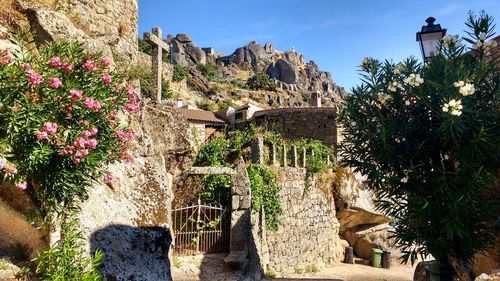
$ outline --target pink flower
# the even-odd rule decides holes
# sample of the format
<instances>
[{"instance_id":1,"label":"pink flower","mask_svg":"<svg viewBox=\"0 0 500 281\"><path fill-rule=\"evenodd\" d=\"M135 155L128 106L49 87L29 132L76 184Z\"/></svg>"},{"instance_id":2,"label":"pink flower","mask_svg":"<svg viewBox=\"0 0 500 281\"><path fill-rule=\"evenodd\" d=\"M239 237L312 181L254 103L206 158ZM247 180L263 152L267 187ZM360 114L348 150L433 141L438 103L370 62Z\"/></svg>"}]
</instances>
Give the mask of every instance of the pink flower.
<instances>
[{"instance_id":1,"label":"pink flower","mask_svg":"<svg viewBox=\"0 0 500 281\"><path fill-rule=\"evenodd\" d=\"M94 127L93 129L92 127L91 131L90 129L91 135L96 135L98 133L98 129Z\"/></svg>"},{"instance_id":2,"label":"pink flower","mask_svg":"<svg viewBox=\"0 0 500 281\"><path fill-rule=\"evenodd\" d=\"M76 139L73 145L76 147L81 148L85 148L86 140L83 138L79 138L77 141Z\"/></svg>"},{"instance_id":3,"label":"pink flower","mask_svg":"<svg viewBox=\"0 0 500 281\"><path fill-rule=\"evenodd\" d=\"M78 150L75 154L75 157L78 158L83 158L87 156L88 156L89 152L87 149L82 149Z\"/></svg>"},{"instance_id":4,"label":"pink flower","mask_svg":"<svg viewBox=\"0 0 500 281\"><path fill-rule=\"evenodd\" d=\"M95 101L93 108L95 111L99 111L101 108L101 104L97 101Z\"/></svg>"},{"instance_id":5,"label":"pink flower","mask_svg":"<svg viewBox=\"0 0 500 281\"><path fill-rule=\"evenodd\" d=\"M102 60L102 64L105 66L109 66L110 63L110 59L106 57L105 56Z\"/></svg>"},{"instance_id":6,"label":"pink flower","mask_svg":"<svg viewBox=\"0 0 500 281\"><path fill-rule=\"evenodd\" d=\"M6 163L6 159L5 158L1 158L0 161L0 169L3 169L5 167Z\"/></svg>"},{"instance_id":7,"label":"pink flower","mask_svg":"<svg viewBox=\"0 0 500 281\"><path fill-rule=\"evenodd\" d=\"M101 104L93 99L92 97L86 97L83 103L83 105L85 108L94 109L95 111L99 111L101 107Z\"/></svg>"},{"instance_id":8,"label":"pink flower","mask_svg":"<svg viewBox=\"0 0 500 281\"><path fill-rule=\"evenodd\" d=\"M37 139L40 140L44 140L46 139L48 135L47 132L36 131L35 134Z\"/></svg>"},{"instance_id":9,"label":"pink flower","mask_svg":"<svg viewBox=\"0 0 500 281\"><path fill-rule=\"evenodd\" d=\"M97 66L94 66L92 69L93 72L97 72L101 70L101 68Z\"/></svg>"},{"instance_id":10,"label":"pink flower","mask_svg":"<svg viewBox=\"0 0 500 281\"><path fill-rule=\"evenodd\" d=\"M16 183L16 188L23 190L25 190L27 187L27 182L22 182L17 184Z\"/></svg>"},{"instance_id":11,"label":"pink flower","mask_svg":"<svg viewBox=\"0 0 500 281\"><path fill-rule=\"evenodd\" d=\"M3 53L2 57L0 59L0 65L5 65L11 63L13 59L13 57L6 49Z\"/></svg>"},{"instance_id":12,"label":"pink flower","mask_svg":"<svg viewBox=\"0 0 500 281\"><path fill-rule=\"evenodd\" d=\"M59 154L61 156L63 156L72 155L74 151L74 147L72 146L66 146L66 148L65 149L60 151Z\"/></svg>"},{"instance_id":13,"label":"pink flower","mask_svg":"<svg viewBox=\"0 0 500 281\"><path fill-rule=\"evenodd\" d=\"M73 69L73 65L69 63L64 62L63 64L62 62L62 67L63 71L68 72L72 71Z\"/></svg>"},{"instance_id":14,"label":"pink flower","mask_svg":"<svg viewBox=\"0 0 500 281\"><path fill-rule=\"evenodd\" d=\"M81 158L74 157L73 156L72 161L74 164L79 164L81 162Z\"/></svg>"},{"instance_id":15,"label":"pink flower","mask_svg":"<svg viewBox=\"0 0 500 281\"><path fill-rule=\"evenodd\" d=\"M133 85L129 84L126 84L125 86L126 90L129 95L131 94L135 94L135 90Z\"/></svg>"},{"instance_id":16,"label":"pink flower","mask_svg":"<svg viewBox=\"0 0 500 281\"><path fill-rule=\"evenodd\" d=\"M112 119L116 119L118 116L116 112L112 111L109 113L109 114L111 118Z\"/></svg>"},{"instance_id":17,"label":"pink flower","mask_svg":"<svg viewBox=\"0 0 500 281\"><path fill-rule=\"evenodd\" d=\"M121 152L120 154L120 158L126 162L126 163L130 163L133 162L134 158L132 156L125 152Z\"/></svg>"},{"instance_id":18,"label":"pink flower","mask_svg":"<svg viewBox=\"0 0 500 281\"><path fill-rule=\"evenodd\" d=\"M116 127L118 124L115 120L109 120L108 123L110 126Z\"/></svg>"},{"instance_id":19,"label":"pink flower","mask_svg":"<svg viewBox=\"0 0 500 281\"><path fill-rule=\"evenodd\" d=\"M8 174L17 174L17 172L18 172L16 167L14 166L10 166L6 168L5 171Z\"/></svg>"},{"instance_id":20,"label":"pink flower","mask_svg":"<svg viewBox=\"0 0 500 281\"><path fill-rule=\"evenodd\" d=\"M86 61L82 66L85 70L89 71L93 69L94 68L94 64L92 60L86 60Z\"/></svg>"},{"instance_id":21,"label":"pink flower","mask_svg":"<svg viewBox=\"0 0 500 281\"><path fill-rule=\"evenodd\" d=\"M136 103L137 103L138 99L137 95L134 93L130 94L128 94L128 101L133 104Z\"/></svg>"},{"instance_id":22,"label":"pink flower","mask_svg":"<svg viewBox=\"0 0 500 281\"><path fill-rule=\"evenodd\" d=\"M112 79L112 77L108 74L110 73L105 73L101 78L101 79L105 85L109 85L111 83Z\"/></svg>"},{"instance_id":23,"label":"pink flower","mask_svg":"<svg viewBox=\"0 0 500 281\"><path fill-rule=\"evenodd\" d=\"M126 137L129 139L133 139L135 137L135 133L134 130L130 130L126 133Z\"/></svg>"},{"instance_id":24,"label":"pink flower","mask_svg":"<svg viewBox=\"0 0 500 281\"><path fill-rule=\"evenodd\" d=\"M111 184L111 183L113 179L113 175L112 174L108 174L106 175L105 175L103 179L106 184Z\"/></svg>"},{"instance_id":25,"label":"pink flower","mask_svg":"<svg viewBox=\"0 0 500 281\"><path fill-rule=\"evenodd\" d=\"M55 56L50 58L50 64L53 68L57 68L57 67L61 66L62 63L59 57Z\"/></svg>"},{"instance_id":26,"label":"pink flower","mask_svg":"<svg viewBox=\"0 0 500 281\"><path fill-rule=\"evenodd\" d=\"M20 68L23 70L30 70L31 68L28 64L24 63L20 65Z\"/></svg>"},{"instance_id":27,"label":"pink flower","mask_svg":"<svg viewBox=\"0 0 500 281\"><path fill-rule=\"evenodd\" d=\"M82 92L74 89L70 90L71 99L74 101L79 100L82 96Z\"/></svg>"},{"instance_id":28,"label":"pink flower","mask_svg":"<svg viewBox=\"0 0 500 281\"><path fill-rule=\"evenodd\" d=\"M28 75L28 80L30 84L36 85L41 84L44 80L43 76L39 74L35 71L31 69L30 69L27 71Z\"/></svg>"},{"instance_id":29,"label":"pink flower","mask_svg":"<svg viewBox=\"0 0 500 281\"><path fill-rule=\"evenodd\" d=\"M91 149L95 149L98 143L99 142L95 139L91 139L87 141L85 145L87 149L88 148Z\"/></svg>"},{"instance_id":30,"label":"pink flower","mask_svg":"<svg viewBox=\"0 0 500 281\"><path fill-rule=\"evenodd\" d=\"M122 139L126 136L125 132L122 130L116 130L115 135L116 133L117 138Z\"/></svg>"},{"instance_id":31,"label":"pink flower","mask_svg":"<svg viewBox=\"0 0 500 281\"><path fill-rule=\"evenodd\" d=\"M44 130L47 134L51 135L55 135L53 134L57 133L58 128L58 124L56 123L49 122L45 122L44 126Z\"/></svg>"},{"instance_id":32,"label":"pink flower","mask_svg":"<svg viewBox=\"0 0 500 281\"><path fill-rule=\"evenodd\" d=\"M128 112L134 112L139 110L140 109L140 105L137 103L131 103L133 104L128 104L124 106L124 110L126 110Z\"/></svg>"},{"instance_id":33,"label":"pink flower","mask_svg":"<svg viewBox=\"0 0 500 281\"><path fill-rule=\"evenodd\" d=\"M61 87L62 86L62 82L60 78L54 77L49 78L50 80L50 87L56 89Z\"/></svg>"},{"instance_id":34,"label":"pink flower","mask_svg":"<svg viewBox=\"0 0 500 281\"><path fill-rule=\"evenodd\" d=\"M86 130L85 129L82 133L83 138L88 138L93 135L92 134L90 131Z\"/></svg>"}]
</instances>

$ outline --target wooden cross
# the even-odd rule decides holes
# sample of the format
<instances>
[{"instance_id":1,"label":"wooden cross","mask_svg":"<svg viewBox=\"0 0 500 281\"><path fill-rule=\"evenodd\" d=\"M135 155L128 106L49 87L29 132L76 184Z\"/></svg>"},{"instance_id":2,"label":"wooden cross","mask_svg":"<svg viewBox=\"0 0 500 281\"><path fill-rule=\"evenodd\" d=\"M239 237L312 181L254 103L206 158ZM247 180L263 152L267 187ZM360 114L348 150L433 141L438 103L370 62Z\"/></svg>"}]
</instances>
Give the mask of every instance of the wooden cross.
<instances>
[{"instance_id":1,"label":"wooden cross","mask_svg":"<svg viewBox=\"0 0 500 281\"><path fill-rule=\"evenodd\" d=\"M161 102L162 74L162 51L164 50L168 52L170 51L170 46L162 40L162 30L158 27L154 27L151 32L145 32L143 37L146 42L152 46L152 70L153 90L157 97L158 102Z\"/></svg>"}]
</instances>

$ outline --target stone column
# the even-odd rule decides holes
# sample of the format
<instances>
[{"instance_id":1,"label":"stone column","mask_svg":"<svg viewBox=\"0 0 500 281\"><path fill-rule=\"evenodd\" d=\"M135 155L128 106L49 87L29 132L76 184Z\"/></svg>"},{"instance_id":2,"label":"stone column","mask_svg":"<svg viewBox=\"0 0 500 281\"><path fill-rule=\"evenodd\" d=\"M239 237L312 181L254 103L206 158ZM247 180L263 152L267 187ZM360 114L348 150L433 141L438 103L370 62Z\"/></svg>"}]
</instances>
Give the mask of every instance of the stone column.
<instances>
[{"instance_id":1,"label":"stone column","mask_svg":"<svg viewBox=\"0 0 500 281\"><path fill-rule=\"evenodd\" d=\"M254 163L260 164L264 164L264 141L262 137L258 137L254 140L253 140L251 149L252 161Z\"/></svg>"},{"instance_id":2,"label":"stone column","mask_svg":"<svg viewBox=\"0 0 500 281\"><path fill-rule=\"evenodd\" d=\"M302 167L306 168L304 167L306 167L307 153L306 148L303 148L302 151L303 156L302 163Z\"/></svg>"},{"instance_id":3,"label":"stone column","mask_svg":"<svg viewBox=\"0 0 500 281\"><path fill-rule=\"evenodd\" d=\"M274 165L276 164L276 146L273 144L271 144L271 164Z\"/></svg>"},{"instance_id":4,"label":"stone column","mask_svg":"<svg viewBox=\"0 0 500 281\"><path fill-rule=\"evenodd\" d=\"M231 227L230 234L230 254L224 259L227 264L239 267L243 266L246 262L249 249L249 244L251 232L251 191L250 182L246 168L242 157L235 170L235 174L232 178L232 187L231 191L232 197Z\"/></svg>"},{"instance_id":5,"label":"stone column","mask_svg":"<svg viewBox=\"0 0 500 281\"><path fill-rule=\"evenodd\" d=\"M153 92L157 94L157 100L161 102L162 80L162 50L161 46L157 45L152 45L152 72ZM152 29L152 33L161 40L162 36L162 32L160 28L156 27Z\"/></svg>"},{"instance_id":6,"label":"stone column","mask_svg":"<svg viewBox=\"0 0 500 281\"><path fill-rule=\"evenodd\" d=\"M287 167L288 166L287 163L287 148L286 144L283 144L283 167Z\"/></svg>"},{"instance_id":7,"label":"stone column","mask_svg":"<svg viewBox=\"0 0 500 281\"><path fill-rule=\"evenodd\" d=\"M292 161L291 165L294 167L298 167L298 159L297 148L294 144L292 147L292 157L291 161Z\"/></svg>"}]
</instances>

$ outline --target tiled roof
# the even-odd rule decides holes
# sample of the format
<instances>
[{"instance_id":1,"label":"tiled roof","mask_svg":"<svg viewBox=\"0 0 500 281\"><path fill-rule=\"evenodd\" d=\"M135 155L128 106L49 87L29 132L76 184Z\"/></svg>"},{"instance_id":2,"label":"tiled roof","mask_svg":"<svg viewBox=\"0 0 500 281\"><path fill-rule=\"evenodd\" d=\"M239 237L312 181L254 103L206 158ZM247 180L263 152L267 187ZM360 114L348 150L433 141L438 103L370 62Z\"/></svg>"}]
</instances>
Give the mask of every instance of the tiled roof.
<instances>
[{"instance_id":1,"label":"tiled roof","mask_svg":"<svg viewBox=\"0 0 500 281\"><path fill-rule=\"evenodd\" d=\"M194 121L202 123L208 123L225 124L226 122L216 117L214 113L210 111L199 110L195 110L182 108L177 108L176 110L180 112L182 114L190 121Z\"/></svg>"}]
</instances>

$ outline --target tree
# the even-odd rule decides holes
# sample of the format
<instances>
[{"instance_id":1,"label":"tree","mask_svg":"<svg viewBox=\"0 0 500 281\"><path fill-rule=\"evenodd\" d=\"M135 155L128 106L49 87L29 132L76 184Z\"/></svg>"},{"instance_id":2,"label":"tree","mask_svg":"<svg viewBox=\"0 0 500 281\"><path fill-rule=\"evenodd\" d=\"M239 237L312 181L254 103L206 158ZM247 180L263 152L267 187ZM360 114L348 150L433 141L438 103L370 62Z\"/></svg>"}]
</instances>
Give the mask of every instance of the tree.
<instances>
[{"instance_id":1,"label":"tree","mask_svg":"<svg viewBox=\"0 0 500 281\"><path fill-rule=\"evenodd\" d=\"M482 12L478 17L471 13L466 24L470 29L464 41L473 44L468 53L458 36L447 36L441 40L439 53L425 65L419 65L413 57L397 65L388 61L382 62L369 58L363 60L361 67L363 84L353 89L353 94L346 97L344 107L339 117L345 133L345 142L340 152L345 163L368 177L368 187L376 192L378 208L394 219L396 243L403 249L404 260L414 262L418 255L425 256L431 254L438 260L450 262L463 280L474 278L469 263L474 254L483 250L494 241L495 229L498 225L499 192L495 187L495 179L499 177L500 147L500 100L498 59L491 57L491 49L496 46L495 41L488 41L494 36L492 18Z\"/></svg>"}]
</instances>

